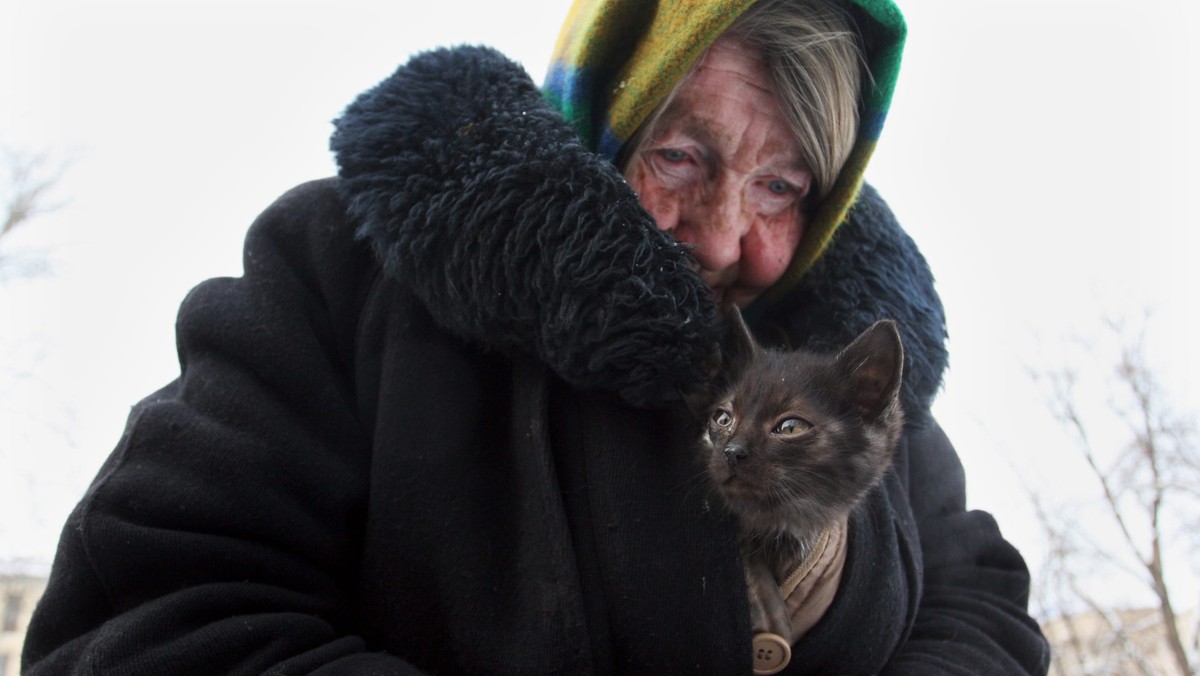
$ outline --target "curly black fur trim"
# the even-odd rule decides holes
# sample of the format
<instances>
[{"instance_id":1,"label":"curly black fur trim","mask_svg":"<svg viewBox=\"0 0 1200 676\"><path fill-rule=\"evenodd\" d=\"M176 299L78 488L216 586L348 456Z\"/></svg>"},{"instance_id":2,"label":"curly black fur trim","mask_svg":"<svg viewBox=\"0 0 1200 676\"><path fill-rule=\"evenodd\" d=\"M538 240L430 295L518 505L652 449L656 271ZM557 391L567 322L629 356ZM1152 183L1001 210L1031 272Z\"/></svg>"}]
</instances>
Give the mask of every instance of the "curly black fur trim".
<instances>
[{"instance_id":1,"label":"curly black fur trim","mask_svg":"<svg viewBox=\"0 0 1200 676\"><path fill-rule=\"evenodd\" d=\"M417 56L388 79L358 98L337 122L331 144L340 168L340 188L360 226L359 235L371 242L387 273L409 285L443 327L489 348L531 351L567 382L581 388L618 392L628 402L642 406L665 402L701 384L706 376L703 365L717 341L716 312L703 282L693 271L690 253L659 230L613 165L587 151L520 67L493 50L473 47L433 51Z\"/></svg>"}]
</instances>

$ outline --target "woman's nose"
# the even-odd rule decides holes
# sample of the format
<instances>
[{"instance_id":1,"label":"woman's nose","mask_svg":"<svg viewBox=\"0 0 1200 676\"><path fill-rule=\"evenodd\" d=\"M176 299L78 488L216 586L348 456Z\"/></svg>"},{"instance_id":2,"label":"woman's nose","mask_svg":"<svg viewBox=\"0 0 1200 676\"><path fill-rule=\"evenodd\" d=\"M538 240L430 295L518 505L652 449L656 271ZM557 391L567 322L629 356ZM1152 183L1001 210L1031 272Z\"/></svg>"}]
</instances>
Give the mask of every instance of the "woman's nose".
<instances>
[{"instance_id":1,"label":"woman's nose","mask_svg":"<svg viewBox=\"0 0 1200 676\"><path fill-rule=\"evenodd\" d=\"M696 202L681 210L675 233L676 238L695 245L694 254L703 270L721 272L736 265L742 256L741 243L752 224L752 220L742 207L740 196L736 191L723 190L711 199Z\"/></svg>"}]
</instances>

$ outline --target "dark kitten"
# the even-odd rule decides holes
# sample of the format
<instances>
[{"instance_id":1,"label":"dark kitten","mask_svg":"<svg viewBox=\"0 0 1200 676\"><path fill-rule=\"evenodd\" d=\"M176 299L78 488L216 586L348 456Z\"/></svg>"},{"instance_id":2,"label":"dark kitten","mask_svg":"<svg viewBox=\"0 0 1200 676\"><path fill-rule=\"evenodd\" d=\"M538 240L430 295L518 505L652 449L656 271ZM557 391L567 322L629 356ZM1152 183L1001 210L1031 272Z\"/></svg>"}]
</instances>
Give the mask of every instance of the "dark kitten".
<instances>
[{"instance_id":1,"label":"dark kitten","mask_svg":"<svg viewBox=\"0 0 1200 676\"><path fill-rule=\"evenodd\" d=\"M904 423L899 396L903 359L901 341L894 323L886 319L875 324L834 356L804 351L784 351L761 348L754 340L736 308L730 312L722 372L728 384L709 409L708 425L702 436L707 471L721 497L737 520L756 623L765 622L780 633L790 628L785 610L778 607L755 608L771 585L778 598L778 584L796 564L805 559L825 530L838 524L881 479L890 463Z\"/></svg>"}]
</instances>

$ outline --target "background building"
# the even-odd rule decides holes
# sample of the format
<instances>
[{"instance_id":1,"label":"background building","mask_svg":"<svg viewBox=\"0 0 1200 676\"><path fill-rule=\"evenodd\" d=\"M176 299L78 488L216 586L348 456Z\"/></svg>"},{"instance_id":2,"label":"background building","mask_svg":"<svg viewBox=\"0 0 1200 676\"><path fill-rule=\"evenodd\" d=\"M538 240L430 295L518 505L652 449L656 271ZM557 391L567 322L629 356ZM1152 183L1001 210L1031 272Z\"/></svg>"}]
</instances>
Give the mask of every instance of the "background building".
<instances>
[{"instance_id":1,"label":"background building","mask_svg":"<svg viewBox=\"0 0 1200 676\"><path fill-rule=\"evenodd\" d=\"M1051 645L1053 657L1050 672L1051 676L1104 675L1190 676L1193 671L1181 671L1170 650L1160 613L1154 609L1127 609L1129 610L1093 611L1056 619L1043 624L1043 629ZM1195 611L1190 611L1177 616L1189 648L1194 648L1199 637Z\"/></svg>"},{"instance_id":2,"label":"background building","mask_svg":"<svg viewBox=\"0 0 1200 676\"><path fill-rule=\"evenodd\" d=\"M38 576L19 574L0 574L0 676L19 676L21 652L26 632L31 615L46 586L46 578Z\"/></svg>"}]
</instances>

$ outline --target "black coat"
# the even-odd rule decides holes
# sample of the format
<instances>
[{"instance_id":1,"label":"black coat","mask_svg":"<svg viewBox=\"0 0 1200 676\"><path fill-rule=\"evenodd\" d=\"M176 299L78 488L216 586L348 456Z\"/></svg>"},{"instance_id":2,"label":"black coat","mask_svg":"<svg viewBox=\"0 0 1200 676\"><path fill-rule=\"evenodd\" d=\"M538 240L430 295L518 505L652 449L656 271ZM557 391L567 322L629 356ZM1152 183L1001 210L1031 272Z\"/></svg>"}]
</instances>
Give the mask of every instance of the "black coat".
<instances>
[{"instance_id":1,"label":"black coat","mask_svg":"<svg viewBox=\"0 0 1200 676\"><path fill-rule=\"evenodd\" d=\"M29 674L402 673L744 673L750 661L747 600L731 523L707 492L694 449L694 429L677 396L699 384L717 331L713 308L683 249L659 232L612 166L584 150L520 69L488 50L462 49L423 55L350 107L334 137L341 177L299 186L269 207L247 234L244 277L206 281L186 298L178 318L181 377L135 407L124 437L65 527L49 586L32 624L23 657ZM853 517L841 589L824 619L796 645L791 673L1008 674L1045 671L1048 656L1041 633L1024 611L1029 581L1024 563L986 514L965 511L961 464L927 411L945 365L943 319L927 266L869 187L825 258L781 304L752 310L759 332L818 347L840 346L878 317L898 319L907 346L904 404L910 421L893 471Z\"/></svg>"}]
</instances>

